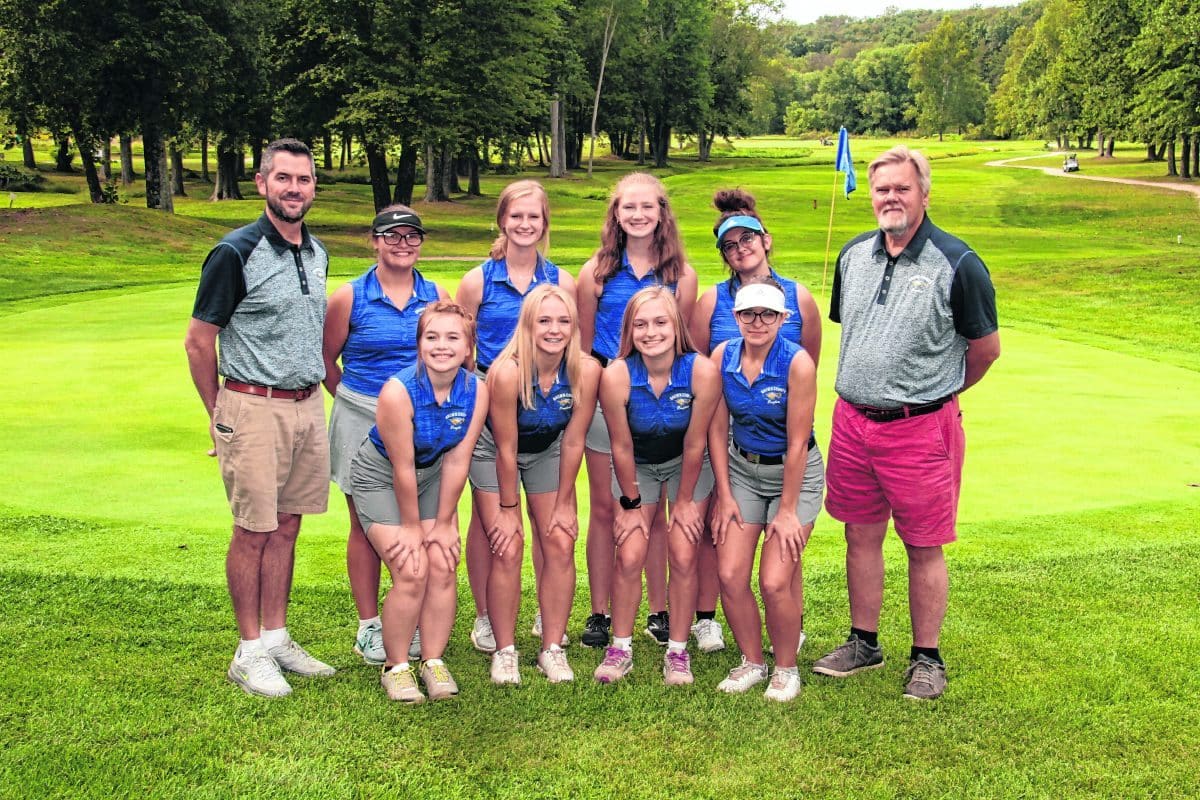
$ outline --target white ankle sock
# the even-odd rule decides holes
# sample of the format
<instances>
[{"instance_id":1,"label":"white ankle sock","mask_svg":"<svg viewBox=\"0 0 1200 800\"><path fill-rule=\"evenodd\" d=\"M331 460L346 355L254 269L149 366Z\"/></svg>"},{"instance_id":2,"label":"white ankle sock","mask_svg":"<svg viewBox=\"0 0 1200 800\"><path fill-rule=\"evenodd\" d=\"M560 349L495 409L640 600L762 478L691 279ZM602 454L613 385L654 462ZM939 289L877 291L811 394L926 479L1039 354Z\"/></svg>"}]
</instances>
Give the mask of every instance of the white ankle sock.
<instances>
[{"instance_id":1,"label":"white ankle sock","mask_svg":"<svg viewBox=\"0 0 1200 800\"><path fill-rule=\"evenodd\" d=\"M685 642L679 642L672 640L668 640L667 646L668 652L682 652L686 651L687 643Z\"/></svg>"},{"instance_id":2,"label":"white ankle sock","mask_svg":"<svg viewBox=\"0 0 1200 800\"><path fill-rule=\"evenodd\" d=\"M358 632L360 634L369 627L376 625L381 626L381 619L378 615L369 619L359 619Z\"/></svg>"},{"instance_id":3,"label":"white ankle sock","mask_svg":"<svg viewBox=\"0 0 1200 800\"><path fill-rule=\"evenodd\" d=\"M632 648L632 636L628 637L613 637L613 647L629 652Z\"/></svg>"},{"instance_id":4,"label":"white ankle sock","mask_svg":"<svg viewBox=\"0 0 1200 800\"><path fill-rule=\"evenodd\" d=\"M278 629L270 630L265 629L261 631L261 639L264 646L268 649L285 644L289 641L289 637L286 626Z\"/></svg>"}]
</instances>

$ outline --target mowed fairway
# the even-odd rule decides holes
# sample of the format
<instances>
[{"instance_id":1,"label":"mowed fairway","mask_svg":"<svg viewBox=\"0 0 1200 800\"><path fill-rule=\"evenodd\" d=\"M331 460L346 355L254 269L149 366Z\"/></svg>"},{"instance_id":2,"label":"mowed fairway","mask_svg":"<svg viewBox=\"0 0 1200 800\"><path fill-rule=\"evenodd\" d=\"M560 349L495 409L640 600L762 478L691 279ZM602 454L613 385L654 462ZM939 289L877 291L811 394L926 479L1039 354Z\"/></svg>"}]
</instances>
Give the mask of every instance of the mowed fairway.
<instances>
[{"instance_id":1,"label":"mowed fairway","mask_svg":"<svg viewBox=\"0 0 1200 800\"><path fill-rule=\"evenodd\" d=\"M408 709L386 701L375 671L350 654L354 616L344 569L345 509L336 495L327 515L305 519L288 626L300 642L341 670L332 680L294 680L295 695L276 703L246 696L223 679L236 638L222 573L229 521L215 461L205 457L205 418L188 376L182 343L200 258L222 229L254 218L261 204L181 203L179 224L201 241L164 230L156 251L155 214L121 207L108 224L136 233L138 246L87 257L87 237L69 238L73 218L103 239L104 209L61 208L0 217L0 244L15 256L1 289L0 471L8 484L0 507L0 797L660 797L1195 797L1200 791L1195 762L1200 743L1197 599L1200 585L1200 359L1196 346L1199 248L1192 238L1200 216L1187 196L984 167L983 162L1036 149L962 142L935 149L932 219L976 246L991 269L1000 295L1003 356L983 383L962 397L969 447L958 543L949 548L952 599L941 646L949 664L950 691L936 704L917 705L899 695L909 642L903 550L893 537L881 634L887 667L841 682L806 674L811 662L844 638L848 623L840 527L823 516L806 552L805 689L795 704L769 706L758 692L728 698L713 688L737 659L734 649L695 658L696 686L670 692L661 685L661 650L637 636L634 675L612 688L588 680L600 654L572 645L576 684L549 686L534 668L532 570L518 630L524 685L498 690L487 683L487 660L467 642L472 604L460 569L460 614L446 659L463 689L457 701ZM740 185L755 193L774 238L776 268L809 284L823 309L822 266L832 169L731 160L665 177L703 288L722 275L711 237L713 188ZM574 273L594 246L612 169L593 181L552 182L552 257ZM371 215L365 187L337 184L322 191L311 222L335 249L333 287L370 263L361 232ZM434 225L426 256L483 256L498 179L483 200L417 208ZM864 162L890 143L855 142L862 188L851 200L838 199L833 249L871 224ZM817 427L826 443L839 329L826 322ZM421 269L450 288L469 262L429 260ZM576 639L587 609L582 541L572 637Z\"/></svg>"}]
</instances>

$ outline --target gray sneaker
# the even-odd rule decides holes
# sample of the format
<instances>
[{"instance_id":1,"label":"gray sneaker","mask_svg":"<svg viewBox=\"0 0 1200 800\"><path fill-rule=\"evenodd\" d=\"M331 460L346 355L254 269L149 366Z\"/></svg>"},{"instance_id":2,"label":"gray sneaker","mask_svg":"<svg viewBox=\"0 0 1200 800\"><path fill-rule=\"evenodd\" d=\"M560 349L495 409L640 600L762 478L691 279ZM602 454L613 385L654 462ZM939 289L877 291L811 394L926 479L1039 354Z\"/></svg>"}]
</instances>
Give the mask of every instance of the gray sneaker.
<instances>
[{"instance_id":1,"label":"gray sneaker","mask_svg":"<svg viewBox=\"0 0 1200 800\"><path fill-rule=\"evenodd\" d=\"M825 656L817 660L812 667L814 673L841 678L850 676L865 670L883 666L884 662L881 646L872 647L852 634L847 641Z\"/></svg>"},{"instance_id":2,"label":"gray sneaker","mask_svg":"<svg viewBox=\"0 0 1200 800\"><path fill-rule=\"evenodd\" d=\"M286 643L269 648L266 653L275 661L280 669L306 677L321 676L327 677L336 674L336 670L331 666L320 661L309 654L297 643L289 638Z\"/></svg>"},{"instance_id":3,"label":"gray sneaker","mask_svg":"<svg viewBox=\"0 0 1200 800\"><path fill-rule=\"evenodd\" d=\"M912 660L905 674L906 683L903 697L920 700L932 700L938 698L944 693L947 683L945 665L938 662L922 654Z\"/></svg>"},{"instance_id":4,"label":"gray sneaker","mask_svg":"<svg viewBox=\"0 0 1200 800\"><path fill-rule=\"evenodd\" d=\"M383 643L381 622L372 622L367 625L358 633L353 648L353 652L362 657L367 664L374 665L383 665L386 660L386 654Z\"/></svg>"},{"instance_id":5,"label":"gray sneaker","mask_svg":"<svg viewBox=\"0 0 1200 800\"><path fill-rule=\"evenodd\" d=\"M420 660L421 656L421 642L419 627L414 629L414 633L408 648L408 655L411 660Z\"/></svg>"},{"instance_id":6,"label":"gray sneaker","mask_svg":"<svg viewBox=\"0 0 1200 800\"><path fill-rule=\"evenodd\" d=\"M274 659L263 649L243 653L239 648L232 661L227 673L228 679L250 694L266 697L280 697L289 695L292 689L282 675Z\"/></svg>"}]
</instances>

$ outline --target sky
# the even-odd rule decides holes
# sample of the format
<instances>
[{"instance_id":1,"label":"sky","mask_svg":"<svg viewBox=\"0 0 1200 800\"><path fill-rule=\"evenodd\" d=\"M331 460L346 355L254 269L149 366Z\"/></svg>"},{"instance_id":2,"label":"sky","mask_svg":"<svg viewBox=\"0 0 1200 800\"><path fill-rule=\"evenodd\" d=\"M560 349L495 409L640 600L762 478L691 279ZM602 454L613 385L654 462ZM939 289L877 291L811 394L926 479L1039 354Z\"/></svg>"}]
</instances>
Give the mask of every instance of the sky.
<instances>
[{"instance_id":1,"label":"sky","mask_svg":"<svg viewBox=\"0 0 1200 800\"><path fill-rule=\"evenodd\" d=\"M1022 0L840 0L834 3L816 2L809 0L784 0L783 17L799 23L813 22L820 16L833 15L844 15L854 17L873 17L883 15L890 6L900 10L923 9L931 9L944 10L969 8L975 6L990 7L1012 5L1016 5Z\"/></svg>"}]
</instances>

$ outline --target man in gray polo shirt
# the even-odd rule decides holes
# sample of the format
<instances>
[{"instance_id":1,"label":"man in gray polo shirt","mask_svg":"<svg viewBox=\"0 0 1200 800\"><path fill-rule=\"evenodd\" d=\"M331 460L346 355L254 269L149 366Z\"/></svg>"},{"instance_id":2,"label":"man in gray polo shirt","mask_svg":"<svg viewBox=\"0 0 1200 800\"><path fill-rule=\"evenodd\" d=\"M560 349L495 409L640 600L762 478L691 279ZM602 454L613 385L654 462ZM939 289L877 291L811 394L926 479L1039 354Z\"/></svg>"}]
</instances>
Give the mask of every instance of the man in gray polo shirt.
<instances>
[{"instance_id":1,"label":"man in gray polo shirt","mask_svg":"<svg viewBox=\"0 0 1200 800\"><path fill-rule=\"evenodd\" d=\"M924 156L901 145L879 156L869 167L871 199L880 229L857 236L840 252L832 290L830 319L841 324L841 347L835 388L837 393L827 467L827 511L845 524L847 577L851 615L851 634L845 643L813 664L813 672L841 678L884 665L878 630L884 580L883 544L890 518L907 551L913 643L904 694L912 699L933 699L945 692L946 678L938 643L947 603L948 577L942 546L956 539L955 525L965 446L958 395L982 378L1000 352L994 289L983 262L965 243L935 227L926 214L930 185L930 167Z\"/></svg>"},{"instance_id":2,"label":"man in gray polo shirt","mask_svg":"<svg viewBox=\"0 0 1200 800\"><path fill-rule=\"evenodd\" d=\"M312 657L287 635L286 615L294 562L294 549L303 513L324 513L328 497L329 451L319 384L323 378L322 335L326 304L327 252L302 222L315 197L315 169L308 146L294 139L279 139L266 147L254 181L267 206L260 220L230 233L215 246L205 261L185 342L191 376L210 419L210 431L233 517L233 533L226 560L226 578L241 638L227 676L248 693L275 698L292 692L280 670L306 676L334 674L334 669Z\"/></svg>"}]
</instances>

